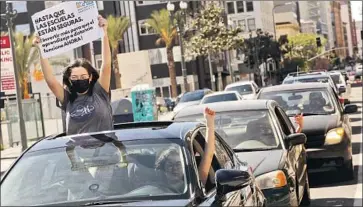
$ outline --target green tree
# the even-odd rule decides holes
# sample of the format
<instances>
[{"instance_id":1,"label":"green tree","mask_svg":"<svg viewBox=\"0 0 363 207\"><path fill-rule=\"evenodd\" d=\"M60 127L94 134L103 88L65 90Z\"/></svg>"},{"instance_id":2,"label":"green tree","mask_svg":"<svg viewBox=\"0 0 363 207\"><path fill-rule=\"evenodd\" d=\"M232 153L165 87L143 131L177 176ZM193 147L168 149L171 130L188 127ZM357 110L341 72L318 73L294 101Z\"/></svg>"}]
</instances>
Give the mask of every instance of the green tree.
<instances>
[{"instance_id":1,"label":"green tree","mask_svg":"<svg viewBox=\"0 0 363 207\"><path fill-rule=\"evenodd\" d=\"M309 67L307 60L323 52L323 49L326 44L327 40L325 38L321 37L320 37L321 39L322 47L317 47L316 42L316 38L320 36L314 34L301 33L293 36L288 36L287 40L289 40L280 46L280 47L284 54L284 58L288 58L291 59L296 58L300 58L304 60L304 66L303 66L305 70Z\"/></svg>"},{"instance_id":2,"label":"green tree","mask_svg":"<svg viewBox=\"0 0 363 207\"><path fill-rule=\"evenodd\" d=\"M167 54L168 66L169 73L171 85L171 96L176 98L177 94L177 85L176 78L175 65L173 53L173 48L175 45L175 41L178 36L175 24L174 22L172 23L169 16L169 12L165 9L159 11L155 11L151 14L151 18L147 19L146 23L150 27L159 35L159 37L156 42L157 45L165 44Z\"/></svg>"},{"instance_id":3,"label":"green tree","mask_svg":"<svg viewBox=\"0 0 363 207\"><path fill-rule=\"evenodd\" d=\"M115 76L116 84L116 88L121 88L121 74L119 70L118 60L117 57L119 45L119 42L123 39L123 35L130 25L130 22L128 18L123 16L115 17L111 15L107 17L108 25L108 29L107 29L112 55L112 60L114 73L116 77Z\"/></svg>"},{"instance_id":4,"label":"green tree","mask_svg":"<svg viewBox=\"0 0 363 207\"><path fill-rule=\"evenodd\" d=\"M243 38L238 34L241 32L241 28L232 29L228 29L224 21L224 10L220 7L213 3L211 3L201 10L197 17L192 20L190 30L194 31L194 35L189 38L187 42L187 47L189 54L194 56L203 55L214 54L233 49L238 49L236 48L242 47L243 42Z\"/></svg>"}]
</instances>

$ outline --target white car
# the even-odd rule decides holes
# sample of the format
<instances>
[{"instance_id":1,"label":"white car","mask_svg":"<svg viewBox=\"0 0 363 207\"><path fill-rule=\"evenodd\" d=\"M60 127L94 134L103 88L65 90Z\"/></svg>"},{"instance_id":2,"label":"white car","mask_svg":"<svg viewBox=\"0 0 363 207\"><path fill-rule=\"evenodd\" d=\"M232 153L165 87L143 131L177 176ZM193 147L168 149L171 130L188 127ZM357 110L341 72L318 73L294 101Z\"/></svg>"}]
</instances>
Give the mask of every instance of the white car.
<instances>
[{"instance_id":1,"label":"white car","mask_svg":"<svg viewBox=\"0 0 363 207\"><path fill-rule=\"evenodd\" d=\"M256 99L258 93L260 89L254 81L242 81L238 82L227 85L224 91L236 91L241 95L244 100L251 100Z\"/></svg>"},{"instance_id":2,"label":"white car","mask_svg":"<svg viewBox=\"0 0 363 207\"><path fill-rule=\"evenodd\" d=\"M205 104L219 102L236 101L238 101L243 100L243 99L238 92L234 91L224 91L222 92L216 92L205 96L200 103L201 104Z\"/></svg>"},{"instance_id":3,"label":"white car","mask_svg":"<svg viewBox=\"0 0 363 207\"><path fill-rule=\"evenodd\" d=\"M340 92L342 90L346 92L340 94L341 98L344 98L344 102L345 104L349 103L350 94L351 92L351 88L350 84L346 81L344 76L343 75L340 71L329 71L330 75L333 80L334 84L336 84L337 87Z\"/></svg>"},{"instance_id":4,"label":"white car","mask_svg":"<svg viewBox=\"0 0 363 207\"><path fill-rule=\"evenodd\" d=\"M362 64L356 64L355 69L355 75L358 76L362 76L362 72L363 68Z\"/></svg>"}]
</instances>

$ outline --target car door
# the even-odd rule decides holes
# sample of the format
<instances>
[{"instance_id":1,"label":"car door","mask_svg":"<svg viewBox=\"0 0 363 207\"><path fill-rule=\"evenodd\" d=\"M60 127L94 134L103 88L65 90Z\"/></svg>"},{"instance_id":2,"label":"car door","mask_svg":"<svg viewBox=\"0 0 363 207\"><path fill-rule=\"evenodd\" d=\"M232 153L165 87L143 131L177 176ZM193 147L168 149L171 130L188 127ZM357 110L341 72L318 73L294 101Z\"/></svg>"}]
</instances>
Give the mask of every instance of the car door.
<instances>
[{"instance_id":1,"label":"car door","mask_svg":"<svg viewBox=\"0 0 363 207\"><path fill-rule=\"evenodd\" d=\"M206 186L204 190L205 194L205 200L202 204L202 206L208 205L215 206L246 206L248 203L248 206L253 206L253 200L246 195L246 188L228 193L225 197L217 200L215 199L216 193L215 176L215 172L220 169L234 169L234 164L233 159L230 155L224 148L220 137L216 132L215 137L216 137L215 144L215 151L212 162L211 169L209 173L208 180ZM202 136L196 137L196 138L193 144L193 148L195 148L193 151L203 155L204 151L206 136L206 132L205 128L201 128L200 131ZM196 160L200 160L200 158L195 157ZM195 163L200 164L198 161Z\"/></svg>"},{"instance_id":2,"label":"car door","mask_svg":"<svg viewBox=\"0 0 363 207\"><path fill-rule=\"evenodd\" d=\"M298 190L298 195L303 195L306 178L307 174L305 173L307 170L306 157L306 153L305 148L303 144L291 147L287 146L288 152L288 158L292 165L295 171L296 190ZM286 114L283 109L278 106L276 108L276 114L283 129L283 133L285 137L289 136L291 134L295 133L295 128ZM300 196L299 199L301 199Z\"/></svg>"}]
</instances>

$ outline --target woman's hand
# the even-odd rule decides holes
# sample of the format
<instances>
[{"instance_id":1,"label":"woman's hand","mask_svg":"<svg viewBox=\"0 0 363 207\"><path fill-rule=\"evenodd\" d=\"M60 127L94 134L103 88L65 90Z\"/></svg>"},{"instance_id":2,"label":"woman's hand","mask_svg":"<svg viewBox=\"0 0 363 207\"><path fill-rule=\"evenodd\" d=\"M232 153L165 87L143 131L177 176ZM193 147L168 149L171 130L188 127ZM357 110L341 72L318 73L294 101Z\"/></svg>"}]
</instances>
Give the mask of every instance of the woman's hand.
<instances>
[{"instance_id":1,"label":"woman's hand","mask_svg":"<svg viewBox=\"0 0 363 207\"><path fill-rule=\"evenodd\" d=\"M206 107L204 111L204 115L206 122L207 127L213 127L214 129L215 121L215 111L211 110L210 108Z\"/></svg>"},{"instance_id":2,"label":"woman's hand","mask_svg":"<svg viewBox=\"0 0 363 207\"><path fill-rule=\"evenodd\" d=\"M39 48L39 44L41 43L41 40L39 36L37 35L35 35L33 40L32 43L33 46Z\"/></svg>"},{"instance_id":3,"label":"woman's hand","mask_svg":"<svg viewBox=\"0 0 363 207\"><path fill-rule=\"evenodd\" d=\"M298 114L300 115L296 115L295 118L294 116L295 122L298 126L297 129L297 133L300 133L302 130L304 123L304 119L303 121L304 117L303 119L303 114Z\"/></svg>"},{"instance_id":4,"label":"woman's hand","mask_svg":"<svg viewBox=\"0 0 363 207\"><path fill-rule=\"evenodd\" d=\"M105 33L106 34L107 32L108 24L107 20L100 15L98 17L98 21L99 27L101 27Z\"/></svg>"}]
</instances>

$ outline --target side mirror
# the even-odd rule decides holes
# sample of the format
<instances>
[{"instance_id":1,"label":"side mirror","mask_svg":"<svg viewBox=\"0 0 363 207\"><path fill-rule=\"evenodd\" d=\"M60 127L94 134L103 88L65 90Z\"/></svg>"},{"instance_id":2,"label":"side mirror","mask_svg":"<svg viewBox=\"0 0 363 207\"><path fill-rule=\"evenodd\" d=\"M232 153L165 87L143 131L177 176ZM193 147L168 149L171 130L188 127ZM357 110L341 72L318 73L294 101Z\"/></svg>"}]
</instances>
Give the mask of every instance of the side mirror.
<instances>
[{"instance_id":1,"label":"side mirror","mask_svg":"<svg viewBox=\"0 0 363 207\"><path fill-rule=\"evenodd\" d=\"M307 138L305 134L301 133L293 133L295 134L290 134L286 139L286 143L290 146L294 146L302 144L305 144L307 140Z\"/></svg>"},{"instance_id":2,"label":"side mirror","mask_svg":"<svg viewBox=\"0 0 363 207\"><path fill-rule=\"evenodd\" d=\"M227 194L234 191L239 190L243 188L249 184L252 178L251 177L250 173L247 171L236 170L228 169L219 169L221 170L217 170L215 177L216 181L217 197L221 198Z\"/></svg>"},{"instance_id":3,"label":"side mirror","mask_svg":"<svg viewBox=\"0 0 363 207\"><path fill-rule=\"evenodd\" d=\"M358 109L357 105L352 104L349 104L345 105L344 109L344 113L347 114L354 113L358 111Z\"/></svg>"},{"instance_id":4,"label":"side mirror","mask_svg":"<svg viewBox=\"0 0 363 207\"><path fill-rule=\"evenodd\" d=\"M340 86L338 90L339 90L339 94L344 93L346 92L346 88L344 86Z\"/></svg>"}]
</instances>

